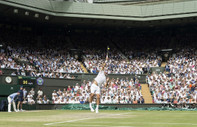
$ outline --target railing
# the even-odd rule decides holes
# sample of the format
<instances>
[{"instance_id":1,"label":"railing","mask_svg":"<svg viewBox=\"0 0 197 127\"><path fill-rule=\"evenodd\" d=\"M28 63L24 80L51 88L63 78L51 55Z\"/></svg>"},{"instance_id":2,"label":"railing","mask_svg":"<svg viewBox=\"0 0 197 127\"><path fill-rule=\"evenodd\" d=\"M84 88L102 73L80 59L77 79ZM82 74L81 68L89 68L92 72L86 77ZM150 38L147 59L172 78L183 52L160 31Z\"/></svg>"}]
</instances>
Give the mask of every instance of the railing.
<instances>
[{"instance_id":1,"label":"railing","mask_svg":"<svg viewBox=\"0 0 197 127\"><path fill-rule=\"evenodd\" d=\"M111 3L124 2L135 2L148 1L156 1L154 0L94 0L94 3Z\"/></svg>"},{"instance_id":2,"label":"railing","mask_svg":"<svg viewBox=\"0 0 197 127\"><path fill-rule=\"evenodd\" d=\"M159 2L159 1L176 2L179 1L179 0L93 0L94 1L94 3L122 3L122 2L135 2L136 4L137 2L148 2L149 3L149 2ZM180 1L184 1L184 0L180 0ZM185 1L187 1L185 0Z\"/></svg>"}]
</instances>

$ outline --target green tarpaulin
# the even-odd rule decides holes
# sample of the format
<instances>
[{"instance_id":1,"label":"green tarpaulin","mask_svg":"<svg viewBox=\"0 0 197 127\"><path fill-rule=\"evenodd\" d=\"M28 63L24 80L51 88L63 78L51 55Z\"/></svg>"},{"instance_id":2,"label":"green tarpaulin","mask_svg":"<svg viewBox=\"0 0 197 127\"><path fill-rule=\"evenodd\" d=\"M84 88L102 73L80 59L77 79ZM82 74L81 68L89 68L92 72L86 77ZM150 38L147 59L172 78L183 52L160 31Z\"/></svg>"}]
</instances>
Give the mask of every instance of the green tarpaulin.
<instances>
[{"instance_id":1,"label":"green tarpaulin","mask_svg":"<svg viewBox=\"0 0 197 127\"><path fill-rule=\"evenodd\" d=\"M151 111L155 110L159 111L161 110L176 111L174 110L179 111L197 111L197 108L193 109L187 108L171 108L165 107L163 108L157 107L141 108L119 108L115 106L106 106L100 105L99 108L99 110L146 110ZM64 110L90 110L89 105L87 104L69 104L64 106L61 108ZM94 105L94 109L95 107L97 105Z\"/></svg>"}]
</instances>

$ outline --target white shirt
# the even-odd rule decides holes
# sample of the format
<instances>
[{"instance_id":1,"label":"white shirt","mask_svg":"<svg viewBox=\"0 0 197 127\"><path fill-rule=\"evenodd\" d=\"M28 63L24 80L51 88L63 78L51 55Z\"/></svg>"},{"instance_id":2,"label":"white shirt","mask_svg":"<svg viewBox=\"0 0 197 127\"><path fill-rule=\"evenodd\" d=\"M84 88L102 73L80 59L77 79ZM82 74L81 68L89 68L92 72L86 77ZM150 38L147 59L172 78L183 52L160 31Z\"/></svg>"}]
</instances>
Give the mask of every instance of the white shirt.
<instances>
[{"instance_id":1,"label":"white shirt","mask_svg":"<svg viewBox=\"0 0 197 127\"><path fill-rule=\"evenodd\" d=\"M34 96L30 95L27 95L28 102L31 103L33 99L31 98Z\"/></svg>"},{"instance_id":2,"label":"white shirt","mask_svg":"<svg viewBox=\"0 0 197 127\"><path fill-rule=\"evenodd\" d=\"M98 86L101 86L105 81L106 83L106 77L103 70L101 70L98 74L95 79L96 82L97 80Z\"/></svg>"},{"instance_id":3,"label":"white shirt","mask_svg":"<svg viewBox=\"0 0 197 127\"><path fill-rule=\"evenodd\" d=\"M40 96L44 95L43 94L43 91L40 90L36 93Z\"/></svg>"}]
</instances>

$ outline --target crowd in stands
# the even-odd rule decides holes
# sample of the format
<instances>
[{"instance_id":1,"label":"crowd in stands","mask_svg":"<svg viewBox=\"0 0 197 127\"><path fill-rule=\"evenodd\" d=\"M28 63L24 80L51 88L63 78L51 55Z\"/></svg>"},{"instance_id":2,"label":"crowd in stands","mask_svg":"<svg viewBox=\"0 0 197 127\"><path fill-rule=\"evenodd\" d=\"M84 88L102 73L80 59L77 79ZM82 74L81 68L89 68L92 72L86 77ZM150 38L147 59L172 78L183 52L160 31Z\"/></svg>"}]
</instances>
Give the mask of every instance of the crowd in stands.
<instances>
[{"instance_id":1,"label":"crowd in stands","mask_svg":"<svg viewBox=\"0 0 197 127\"><path fill-rule=\"evenodd\" d=\"M143 74L148 72L151 66L152 67L157 67L161 66L161 61L162 61L161 57L160 57L153 53L151 54L146 54L142 52L138 52L138 56L134 56L132 57L133 54L128 54L130 59L124 58L125 57L116 51L111 50L109 54L109 60L106 64L106 72L109 74ZM106 52L105 54L104 51L100 50L101 51L92 52L89 50L84 53L86 53L85 62L84 60L85 65L90 71L92 73L98 73L99 69L101 66L105 61L104 56L106 56Z\"/></svg>"},{"instance_id":2,"label":"crowd in stands","mask_svg":"<svg viewBox=\"0 0 197 127\"><path fill-rule=\"evenodd\" d=\"M170 57L169 59L165 68L166 68L166 73L162 73L158 74L156 73L152 73L147 79L150 89L152 93L154 103L172 103L176 104L191 103L196 103L197 101L197 51L194 49L183 49L178 52L172 55L171 59Z\"/></svg>"},{"instance_id":3,"label":"crowd in stands","mask_svg":"<svg viewBox=\"0 0 197 127\"><path fill-rule=\"evenodd\" d=\"M110 47L109 54L109 61L107 64L107 68L106 70L108 74L144 74L148 72L151 67L157 67L161 66L161 62L162 60L157 51L158 51L163 47L167 47L167 43L161 43L167 41L171 42L169 36L174 38L176 40L180 41L181 44L185 44L186 38L191 45L194 38L195 33L186 34L182 35L181 32L175 32L172 30L169 32L164 32L155 30L150 33L149 30L140 31L136 34L135 30L129 32L123 31L119 32L107 31L106 32L93 30L89 31L76 32L70 30L66 32L62 31L57 34L53 34L53 32L50 34L45 32L42 36L35 35L33 32L26 33L28 32L21 33L9 32L13 30L9 30L0 32L2 35L0 38L0 42L7 44L1 51L0 60L1 68L13 68L19 70L12 75L20 75L55 78L71 78L65 73L84 73L84 71L81 67L80 62L74 58L69 54L69 49L72 47L83 50L83 58L82 62L90 73L97 73L101 65L105 59L107 45ZM13 35L10 39L8 34ZM29 46L25 43L27 42L30 44ZM68 34L65 38L64 34ZM17 43L22 45L14 45ZM184 38L180 40L181 36ZM162 37L159 36L161 33ZM154 34L156 36L151 36ZM174 45L176 44L170 43Z\"/></svg>"},{"instance_id":4,"label":"crowd in stands","mask_svg":"<svg viewBox=\"0 0 197 127\"><path fill-rule=\"evenodd\" d=\"M73 78L67 73L82 73L84 72L81 67L80 62L70 55L70 49L71 45L66 39L65 33L52 29L54 30L46 32L41 36L41 31L34 32L27 30L18 30L22 28L9 28L5 26L1 26L0 33L1 34L0 39L0 45L1 43L0 52L0 68L17 69L12 75L16 75L31 76L37 77L60 78Z\"/></svg>"},{"instance_id":5,"label":"crowd in stands","mask_svg":"<svg viewBox=\"0 0 197 127\"><path fill-rule=\"evenodd\" d=\"M37 104L35 103L40 104L49 104L50 102L50 100L46 97L48 96L44 95L44 93L41 88L37 91L37 94L34 89L35 88L31 88L31 89L28 93L27 91L24 87L23 92L24 99L23 104L30 104L28 105ZM34 96L38 95L37 96L37 97Z\"/></svg>"},{"instance_id":6,"label":"crowd in stands","mask_svg":"<svg viewBox=\"0 0 197 127\"><path fill-rule=\"evenodd\" d=\"M105 88L104 83L101 87L101 93L100 102L104 104L108 103L119 104L142 104L144 103L144 99L141 93L141 86L138 79L135 80L126 78L127 79L121 79L117 78L117 79L112 78L109 83L107 88L106 86ZM55 89L53 93L52 94L52 100L54 104L63 104L67 103L71 104L78 103L84 104L83 103L89 102L89 97L90 91L91 81L84 81L81 85L77 84L74 87L70 86L68 86L67 90L66 88L62 90L60 89L56 91ZM95 100L92 102L95 103Z\"/></svg>"},{"instance_id":7,"label":"crowd in stands","mask_svg":"<svg viewBox=\"0 0 197 127\"><path fill-rule=\"evenodd\" d=\"M117 47L111 40L111 38L103 35L104 34L110 34L108 33L98 33L94 31L85 33L79 33L73 32L71 36L70 37L74 44L75 42L76 48L77 48L82 50L84 55L84 64L87 69L91 73L98 73L100 67L105 60L106 55L107 51L107 47L109 47L108 53L109 57L109 61L106 64L106 72L109 74L142 74L147 73L151 66L152 67L156 67L161 66L161 62L162 60L161 58L155 50L154 51L144 52L144 50L139 50L137 51L133 49L135 47L128 49L126 49L126 51L121 52L121 49L125 49L125 47L121 48ZM98 39L99 43L94 43L93 40L97 41ZM117 42L118 43L122 41ZM94 39L96 38L97 40Z\"/></svg>"},{"instance_id":8,"label":"crowd in stands","mask_svg":"<svg viewBox=\"0 0 197 127\"><path fill-rule=\"evenodd\" d=\"M171 56L167 62L164 73L158 73L154 72L147 76L147 82L149 86L153 99L153 103L172 104L187 104L192 103L192 104L197 102L197 53L196 49L186 49L186 48L177 51ZM141 93L141 88L138 80L128 79L129 78L124 79L120 79L111 79L107 88L103 85L101 88L101 103L129 104L144 103L143 97ZM76 86L68 86L68 88L56 90L52 94L52 98L51 103L58 104L77 103L81 103L81 104L89 102L89 95L90 91L91 81L85 81L81 84L76 84ZM37 103L42 104L42 103L46 104L51 102L47 98L38 92ZM34 94L30 91L27 97L27 103L33 104L36 102L32 99ZM105 55L98 56L98 55L94 58L104 57ZM118 55L114 55L114 58L118 58ZM86 57L92 57L91 55ZM10 61L12 60L7 60Z\"/></svg>"},{"instance_id":9,"label":"crowd in stands","mask_svg":"<svg viewBox=\"0 0 197 127\"><path fill-rule=\"evenodd\" d=\"M89 100L91 81L85 81L84 79L83 83L79 84L78 83L74 86L69 86L66 88L62 89L54 90L50 99L46 96L41 88L36 92L33 87L28 93L25 87L23 90L24 99L23 104L31 104L29 105L36 104L82 104L87 103L90 101ZM143 97L141 93L141 84L140 84L138 79L128 79L130 78L123 79L115 78L117 79L112 78L109 82L107 87L105 87L103 83L101 89L101 93L100 102L103 104L142 104L145 102ZM96 97L93 101L93 103L96 103Z\"/></svg>"},{"instance_id":10,"label":"crowd in stands","mask_svg":"<svg viewBox=\"0 0 197 127\"><path fill-rule=\"evenodd\" d=\"M109 74L143 74L148 72L151 67L160 67L162 60L157 51L163 48L161 47L169 48L169 47L177 50L168 61L164 73L153 73L147 76L147 79L153 99L153 103L172 103L176 104L185 103L197 103L197 50L190 47L196 47L196 43L197 37L195 28L187 27L189 28L182 29L177 28L173 30L164 29L160 30L155 29L123 31L114 30L107 32L101 30L95 31L85 31L73 33L69 30L70 36L67 31L65 34L69 36L66 40L64 34L63 30L58 33L54 34L55 33L52 29L52 34L48 34L48 31L42 31L40 35L32 35L36 31L32 32L27 32L17 33L17 31L8 30L3 32L4 28L0 29L0 41L3 45L0 49L0 68L16 69L17 70L10 75L17 75L38 77L59 78L74 78L67 73L84 73L79 61L71 56L68 51L70 47L69 43L78 49L82 49L84 57L84 64L90 73L97 73L105 60L107 46L110 46L109 55L109 59L105 71ZM140 90L141 88L138 80L129 79L111 79L108 87L101 86L101 103L131 104L144 103L144 100ZM52 99L49 99L44 95L42 90L39 89L37 98L33 89L25 94L26 99L25 103L32 104L36 103L43 104L52 103L56 104L73 103L85 103L89 101L89 97L91 82L89 81L85 81L81 84L77 84L73 87L71 86L62 90L60 89L52 93ZM0 74L3 74L2 70L0 70Z\"/></svg>"},{"instance_id":11,"label":"crowd in stands","mask_svg":"<svg viewBox=\"0 0 197 127\"><path fill-rule=\"evenodd\" d=\"M26 49L20 48L17 49L10 46L6 46L8 47L5 50L1 50L0 57L0 62L1 68L5 68L14 69L18 71L12 73L12 75L17 75L28 76L39 77L58 78L74 78L69 76L71 75L65 73L83 73L83 69L82 69L79 61L72 57L68 54L65 53L68 53L63 51L49 50L49 49L37 51L31 51Z\"/></svg>"},{"instance_id":12,"label":"crowd in stands","mask_svg":"<svg viewBox=\"0 0 197 127\"><path fill-rule=\"evenodd\" d=\"M29 49L25 47L19 47L15 48L8 45L6 48L1 50L0 61L1 68L8 68L17 70L11 74L15 75L30 76L37 77L60 78L72 78L68 73L85 73L81 66L80 62L71 56L68 51L61 49L47 49L37 50ZM161 57L157 56L156 53L150 53L138 52L136 56L130 52L126 57L117 50L109 50L109 60L106 64L106 72L109 74L143 74L148 72L151 67L156 67L161 66ZM95 49L93 50L84 50L84 66L88 69L90 73L98 73L100 67L105 61L106 51ZM129 59L125 58L129 56Z\"/></svg>"}]
</instances>

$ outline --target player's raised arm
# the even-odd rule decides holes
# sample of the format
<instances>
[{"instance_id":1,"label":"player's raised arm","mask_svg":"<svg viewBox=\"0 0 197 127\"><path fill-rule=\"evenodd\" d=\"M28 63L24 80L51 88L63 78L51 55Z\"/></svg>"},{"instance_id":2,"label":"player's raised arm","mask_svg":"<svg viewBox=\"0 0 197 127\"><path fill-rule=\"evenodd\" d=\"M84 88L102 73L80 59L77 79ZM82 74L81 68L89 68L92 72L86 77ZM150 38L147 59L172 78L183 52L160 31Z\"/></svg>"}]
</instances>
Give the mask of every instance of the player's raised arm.
<instances>
[{"instance_id":1,"label":"player's raised arm","mask_svg":"<svg viewBox=\"0 0 197 127\"><path fill-rule=\"evenodd\" d=\"M104 69L108 60L108 53L107 53L105 62L103 64L101 68L101 70L105 70Z\"/></svg>"}]
</instances>

